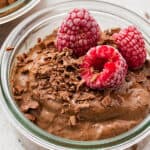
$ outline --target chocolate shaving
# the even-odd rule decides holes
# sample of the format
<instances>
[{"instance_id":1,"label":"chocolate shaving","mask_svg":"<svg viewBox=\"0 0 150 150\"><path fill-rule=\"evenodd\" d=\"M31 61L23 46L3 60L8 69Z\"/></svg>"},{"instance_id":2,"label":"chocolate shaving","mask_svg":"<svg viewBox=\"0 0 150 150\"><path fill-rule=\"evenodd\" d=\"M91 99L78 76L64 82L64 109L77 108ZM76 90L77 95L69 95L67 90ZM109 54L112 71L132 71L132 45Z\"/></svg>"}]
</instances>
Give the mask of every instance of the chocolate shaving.
<instances>
[{"instance_id":1,"label":"chocolate shaving","mask_svg":"<svg viewBox=\"0 0 150 150\"><path fill-rule=\"evenodd\" d=\"M150 18L150 14L147 12L145 12L145 18L149 20Z\"/></svg>"},{"instance_id":2,"label":"chocolate shaving","mask_svg":"<svg viewBox=\"0 0 150 150\"><path fill-rule=\"evenodd\" d=\"M26 112L30 109L37 109L39 107L39 103L35 101L28 101L30 102L23 103L20 108L22 112Z\"/></svg>"},{"instance_id":3,"label":"chocolate shaving","mask_svg":"<svg viewBox=\"0 0 150 150\"><path fill-rule=\"evenodd\" d=\"M42 41L43 40L39 37L37 40L37 43L41 43Z\"/></svg>"},{"instance_id":4,"label":"chocolate shaving","mask_svg":"<svg viewBox=\"0 0 150 150\"><path fill-rule=\"evenodd\" d=\"M28 113L25 113L25 117L31 121L33 121L34 122L36 118L35 116Z\"/></svg>"},{"instance_id":5,"label":"chocolate shaving","mask_svg":"<svg viewBox=\"0 0 150 150\"><path fill-rule=\"evenodd\" d=\"M8 47L7 46L6 51L10 51L14 50L14 47Z\"/></svg>"},{"instance_id":6,"label":"chocolate shaving","mask_svg":"<svg viewBox=\"0 0 150 150\"><path fill-rule=\"evenodd\" d=\"M113 101L109 95L105 97L104 97L101 102L102 106L106 108L109 107L111 107L112 103L112 101Z\"/></svg>"},{"instance_id":7,"label":"chocolate shaving","mask_svg":"<svg viewBox=\"0 0 150 150\"><path fill-rule=\"evenodd\" d=\"M114 28L112 28L104 31L103 33L102 31L100 42L99 40L98 45L109 45L114 47L117 48L117 45L116 45L112 36L115 32L116 33L120 32L121 29L118 27Z\"/></svg>"},{"instance_id":8,"label":"chocolate shaving","mask_svg":"<svg viewBox=\"0 0 150 150\"><path fill-rule=\"evenodd\" d=\"M69 120L71 125L71 126L75 126L77 122L76 119L76 117L74 116L70 116Z\"/></svg>"}]
</instances>

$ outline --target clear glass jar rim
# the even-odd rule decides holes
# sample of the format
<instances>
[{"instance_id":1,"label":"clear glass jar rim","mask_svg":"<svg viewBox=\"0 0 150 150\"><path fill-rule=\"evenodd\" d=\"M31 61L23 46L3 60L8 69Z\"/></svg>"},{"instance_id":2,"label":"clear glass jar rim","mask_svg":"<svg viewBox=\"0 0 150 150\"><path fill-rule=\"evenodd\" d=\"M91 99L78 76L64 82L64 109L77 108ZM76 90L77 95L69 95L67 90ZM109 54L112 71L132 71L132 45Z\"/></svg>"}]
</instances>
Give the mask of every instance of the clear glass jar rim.
<instances>
[{"instance_id":1,"label":"clear glass jar rim","mask_svg":"<svg viewBox=\"0 0 150 150\"><path fill-rule=\"evenodd\" d=\"M9 89L8 84L9 86L8 79L8 72L7 68L3 69L3 68L7 66L5 62L5 57L7 54L7 58L9 58L11 54L12 53L6 54L5 50L5 49L18 33L21 29L31 21L37 18L38 18L38 16L56 8L57 7L59 7L62 3L57 4L57 5L50 9L46 9L35 14L30 17L22 22L22 23L15 28L6 40L1 49L1 54L0 52L1 58L0 72L1 74L1 88L3 96L6 100L3 100L3 106L5 105L10 113L8 114L11 115L15 120L16 124L20 125L23 130L29 135L31 135L32 138L40 144L40 140L43 140L43 142L48 142L49 140L51 144L57 144L63 146L68 144L68 148L70 146L76 146L76 148L86 148L90 146L92 147L94 146L98 146L110 143L113 143L120 141L119 145L122 145L122 141L126 142L130 139L134 139L132 138L137 136L142 135L142 137L150 132L148 124L150 124L150 116L149 116L138 126L132 130L116 137L104 140L86 142L69 140L51 135L40 129L36 126L34 125L23 116L15 105L10 95ZM143 18L134 13L133 12L119 6L109 3L98 1L94 1L100 4L110 5L118 9L118 8L122 10L127 11L132 15L136 16L138 18L136 19L140 19L143 21L148 25ZM136 134L136 136L130 137L131 135L136 133L138 131L139 134ZM74 1L67 1L64 3L71 3ZM87 0L83 2L91 2L91 0ZM145 35L146 34L148 32L144 31ZM75 1L79 3L79 0ZM21 122L23 123L21 125L20 121Z\"/></svg>"}]
</instances>

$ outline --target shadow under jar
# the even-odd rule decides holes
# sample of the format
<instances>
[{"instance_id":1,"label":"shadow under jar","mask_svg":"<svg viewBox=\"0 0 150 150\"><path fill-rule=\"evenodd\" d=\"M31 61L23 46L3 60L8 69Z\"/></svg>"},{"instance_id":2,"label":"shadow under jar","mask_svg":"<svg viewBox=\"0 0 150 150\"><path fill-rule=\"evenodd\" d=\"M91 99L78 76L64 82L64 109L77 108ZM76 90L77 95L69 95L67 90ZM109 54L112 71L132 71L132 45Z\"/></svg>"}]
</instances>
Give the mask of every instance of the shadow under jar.
<instances>
[{"instance_id":1,"label":"shadow under jar","mask_svg":"<svg viewBox=\"0 0 150 150\"><path fill-rule=\"evenodd\" d=\"M49 34L51 34L54 29L60 25L63 19L70 10L76 7L78 8L82 7L87 8L98 22L101 25L102 29L107 29L113 27L125 27L132 24L138 27L143 34L145 39L146 46L149 48L150 42L149 40L150 38L148 34L150 30L146 21L136 14L128 10L112 4L103 2L93 1L87 0L89 1L70 1L62 3L59 3L49 9L45 9L37 13L25 20L15 28L5 41L1 49L1 64L0 68L1 72L1 94L3 98L1 102L6 113L16 128L26 137L30 140L40 145L41 147L51 149L88 149L86 148L93 149L118 149L116 148L122 149L127 148L134 144L138 142L148 135L150 131L150 117L149 115L137 126L129 131L115 137L102 140L92 141L80 141L70 140L53 135L46 132L41 129L32 123L27 119L24 116L19 110L13 99L11 88L9 81L9 77L11 76L11 70L16 61L15 56L30 49L36 44L38 37L45 38ZM6 52L5 50L9 46L16 48L11 52Z\"/></svg>"}]
</instances>

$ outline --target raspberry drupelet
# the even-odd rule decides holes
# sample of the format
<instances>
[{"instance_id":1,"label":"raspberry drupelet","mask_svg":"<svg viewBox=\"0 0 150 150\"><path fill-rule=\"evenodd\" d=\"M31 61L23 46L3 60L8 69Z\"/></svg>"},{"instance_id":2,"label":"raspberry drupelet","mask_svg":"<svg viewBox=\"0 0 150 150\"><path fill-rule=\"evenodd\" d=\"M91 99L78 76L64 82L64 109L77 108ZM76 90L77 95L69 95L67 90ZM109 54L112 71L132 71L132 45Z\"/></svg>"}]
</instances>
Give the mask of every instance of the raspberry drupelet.
<instances>
[{"instance_id":1,"label":"raspberry drupelet","mask_svg":"<svg viewBox=\"0 0 150 150\"><path fill-rule=\"evenodd\" d=\"M72 10L65 19L59 28L56 41L56 45L59 51L61 51L66 47L72 49L74 53L77 57L84 55L91 47L96 46L98 41L100 38L101 31L99 26L97 22L96 21L86 9L78 9L76 8Z\"/></svg>"},{"instance_id":2,"label":"raspberry drupelet","mask_svg":"<svg viewBox=\"0 0 150 150\"><path fill-rule=\"evenodd\" d=\"M101 45L103 46L99 46L91 48L87 53L83 59L83 62L81 66L81 76L82 78L85 82L87 86L93 89L99 89L99 90L107 88L115 88L122 84L123 80L124 81L127 71L127 67L128 69L126 62L123 57L122 57L118 51L118 50L111 46L105 45Z\"/></svg>"},{"instance_id":3,"label":"raspberry drupelet","mask_svg":"<svg viewBox=\"0 0 150 150\"><path fill-rule=\"evenodd\" d=\"M126 28L121 30L119 33L115 33L113 36L114 39L118 47L120 52L126 60L128 65L130 69L137 69L143 66L144 63L146 59L146 50L145 46L144 39L141 32L135 27L134 26L130 26Z\"/></svg>"}]
</instances>

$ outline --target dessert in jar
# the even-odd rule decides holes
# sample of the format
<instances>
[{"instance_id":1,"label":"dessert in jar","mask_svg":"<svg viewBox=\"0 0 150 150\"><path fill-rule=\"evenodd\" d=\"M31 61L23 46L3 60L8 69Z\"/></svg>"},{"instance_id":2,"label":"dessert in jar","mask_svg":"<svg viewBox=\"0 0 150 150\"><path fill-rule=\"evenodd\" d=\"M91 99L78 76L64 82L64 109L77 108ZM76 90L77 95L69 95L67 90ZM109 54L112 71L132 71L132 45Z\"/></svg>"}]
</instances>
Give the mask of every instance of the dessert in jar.
<instances>
[{"instance_id":1,"label":"dessert in jar","mask_svg":"<svg viewBox=\"0 0 150 150\"><path fill-rule=\"evenodd\" d=\"M17 59L17 63L14 67L10 79L11 85L15 100L21 110L27 118L36 124L41 128L52 134L62 137L75 140L82 140L87 141L107 138L115 136L127 131L139 124L149 113L150 81L150 64L148 60L146 60L146 49L141 32L134 26L129 26L123 29L118 28L114 28L103 31L99 24L97 22L86 9L73 9L63 21L59 28L49 35L44 39L38 39L37 44L26 53L18 55Z\"/></svg>"},{"instance_id":2,"label":"dessert in jar","mask_svg":"<svg viewBox=\"0 0 150 150\"><path fill-rule=\"evenodd\" d=\"M0 8L6 7L7 6L17 1L15 0L0 0Z\"/></svg>"}]
</instances>

